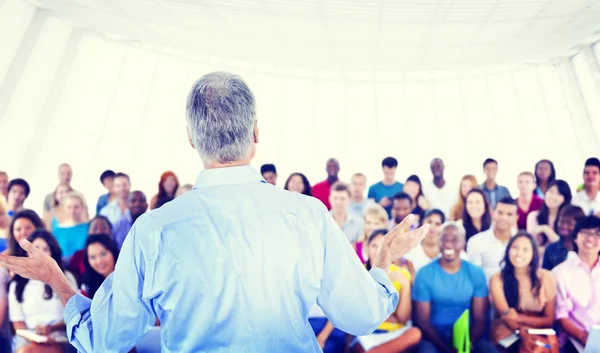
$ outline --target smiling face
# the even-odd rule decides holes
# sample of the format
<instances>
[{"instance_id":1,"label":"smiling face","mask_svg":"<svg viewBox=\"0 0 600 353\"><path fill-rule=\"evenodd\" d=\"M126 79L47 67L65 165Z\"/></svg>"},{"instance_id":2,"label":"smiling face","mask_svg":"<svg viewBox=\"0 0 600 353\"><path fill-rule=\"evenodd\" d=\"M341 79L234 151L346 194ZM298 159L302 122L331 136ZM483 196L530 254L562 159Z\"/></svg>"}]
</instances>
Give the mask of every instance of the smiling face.
<instances>
[{"instance_id":1,"label":"smiling face","mask_svg":"<svg viewBox=\"0 0 600 353\"><path fill-rule=\"evenodd\" d=\"M375 230L380 229L386 229L387 227L386 223L381 220L380 218L375 215L371 214L367 214L365 217L365 223L364 227L366 236L369 237Z\"/></svg>"},{"instance_id":2,"label":"smiling face","mask_svg":"<svg viewBox=\"0 0 600 353\"><path fill-rule=\"evenodd\" d=\"M528 238L524 236L520 236L514 240L508 254L509 256L509 260L516 269L529 267L531 263L533 256L533 246L531 242Z\"/></svg>"},{"instance_id":3,"label":"smiling face","mask_svg":"<svg viewBox=\"0 0 600 353\"><path fill-rule=\"evenodd\" d=\"M429 224L430 226L429 230L426 236L426 237L430 238L434 238L436 239L439 237L441 229L442 224L442 220L440 216L440 215L433 213L428 216L423 222L423 224Z\"/></svg>"},{"instance_id":4,"label":"smiling face","mask_svg":"<svg viewBox=\"0 0 600 353\"><path fill-rule=\"evenodd\" d=\"M403 187L402 191L406 193L414 200L415 200L418 195L420 190L420 186L417 182L410 180L412 181L406 181L406 182Z\"/></svg>"},{"instance_id":5,"label":"smiling face","mask_svg":"<svg viewBox=\"0 0 600 353\"><path fill-rule=\"evenodd\" d=\"M383 235L382 235L374 237L370 242L369 242L367 250L367 254L369 259L375 259L376 256L380 246L383 240Z\"/></svg>"},{"instance_id":6,"label":"smiling face","mask_svg":"<svg viewBox=\"0 0 600 353\"><path fill-rule=\"evenodd\" d=\"M40 250L47 255L51 257L52 256L50 248L47 242L43 239L39 237L32 242L32 243L36 248Z\"/></svg>"},{"instance_id":7,"label":"smiling face","mask_svg":"<svg viewBox=\"0 0 600 353\"><path fill-rule=\"evenodd\" d=\"M299 175L294 175L290 177L288 184L288 190L292 192L303 193L305 189L305 187L304 183L302 179Z\"/></svg>"},{"instance_id":8,"label":"smiling face","mask_svg":"<svg viewBox=\"0 0 600 353\"><path fill-rule=\"evenodd\" d=\"M549 188L546 192L544 201L546 205L549 209L556 209L560 207L565 201L565 197L559 192L558 186L554 185L553 186Z\"/></svg>"},{"instance_id":9,"label":"smiling face","mask_svg":"<svg viewBox=\"0 0 600 353\"><path fill-rule=\"evenodd\" d=\"M575 239L575 243L578 249L578 254L587 256L600 253L600 231L599 227L594 229L582 229L577 235Z\"/></svg>"},{"instance_id":10,"label":"smiling face","mask_svg":"<svg viewBox=\"0 0 600 353\"><path fill-rule=\"evenodd\" d=\"M467 179L463 179L461 182L460 187L460 192L462 197L466 197L466 196L473 188L474 187L471 181Z\"/></svg>"},{"instance_id":11,"label":"smiling face","mask_svg":"<svg viewBox=\"0 0 600 353\"><path fill-rule=\"evenodd\" d=\"M35 226L32 221L25 217L21 217L14 222L13 229L12 233L14 237L16 242L19 243L23 239L28 237L32 234L35 229Z\"/></svg>"},{"instance_id":12,"label":"smiling face","mask_svg":"<svg viewBox=\"0 0 600 353\"><path fill-rule=\"evenodd\" d=\"M92 243L87 248L87 252L88 260L92 269L97 272L105 278L114 271L115 264L115 260L113 254L100 243Z\"/></svg>"},{"instance_id":13,"label":"smiling face","mask_svg":"<svg viewBox=\"0 0 600 353\"><path fill-rule=\"evenodd\" d=\"M484 198L481 194L476 192L471 192L466 198L466 210L468 215L473 219L479 219L484 215L485 211L485 202Z\"/></svg>"},{"instance_id":14,"label":"smiling face","mask_svg":"<svg viewBox=\"0 0 600 353\"><path fill-rule=\"evenodd\" d=\"M460 254L463 249L465 245L465 239L461 232L457 226L447 226L442 230L440 238L440 252L442 255L442 259L447 262L451 262L460 259Z\"/></svg>"}]
</instances>

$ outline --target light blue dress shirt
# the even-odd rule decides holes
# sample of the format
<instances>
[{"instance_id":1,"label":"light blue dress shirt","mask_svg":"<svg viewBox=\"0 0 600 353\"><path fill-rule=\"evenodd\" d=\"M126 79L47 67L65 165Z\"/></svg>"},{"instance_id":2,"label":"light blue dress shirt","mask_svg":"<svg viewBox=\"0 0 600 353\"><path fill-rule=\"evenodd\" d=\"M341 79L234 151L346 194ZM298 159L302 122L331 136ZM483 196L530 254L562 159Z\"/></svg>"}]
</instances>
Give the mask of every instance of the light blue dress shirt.
<instances>
[{"instance_id":1,"label":"light blue dress shirt","mask_svg":"<svg viewBox=\"0 0 600 353\"><path fill-rule=\"evenodd\" d=\"M399 297L384 270L377 268L367 272L343 233L319 200L280 189L264 182L260 174L249 166L205 170L200 173L194 189L160 208L143 215L137 220L125 240L114 273L109 276L91 301L78 294L68 301L64 313L69 340L81 352L123 352L134 346L154 324L156 315L161 321L162 352L321 352L308 320L309 309L317 302L334 326L353 335L369 334L396 309Z\"/></svg>"}]
</instances>

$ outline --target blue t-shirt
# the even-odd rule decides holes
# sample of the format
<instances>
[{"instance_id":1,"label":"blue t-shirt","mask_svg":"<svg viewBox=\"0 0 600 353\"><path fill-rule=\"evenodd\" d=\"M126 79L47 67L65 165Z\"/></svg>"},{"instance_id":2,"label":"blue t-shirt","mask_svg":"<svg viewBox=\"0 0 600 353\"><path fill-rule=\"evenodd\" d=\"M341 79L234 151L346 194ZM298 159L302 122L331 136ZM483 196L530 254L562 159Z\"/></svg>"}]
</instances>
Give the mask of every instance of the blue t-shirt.
<instances>
[{"instance_id":1,"label":"blue t-shirt","mask_svg":"<svg viewBox=\"0 0 600 353\"><path fill-rule=\"evenodd\" d=\"M56 239L62 251L62 258L70 258L76 252L84 248L88 235L89 221L75 226L67 227L61 227L59 226L53 227L52 232Z\"/></svg>"},{"instance_id":2,"label":"blue t-shirt","mask_svg":"<svg viewBox=\"0 0 600 353\"><path fill-rule=\"evenodd\" d=\"M438 333L448 336L452 333L454 323L466 309L470 309L473 297L488 297L487 281L482 268L462 259L460 270L454 274L447 273L442 269L439 259L421 268L417 274L412 293L412 300L431 303L431 314L430 321Z\"/></svg>"},{"instance_id":3,"label":"blue t-shirt","mask_svg":"<svg viewBox=\"0 0 600 353\"><path fill-rule=\"evenodd\" d=\"M8 240L5 238L0 238L0 253L4 251L8 248Z\"/></svg>"},{"instance_id":4,"label":"blue t-shirt","mask_svg":"<svg viewBox=\"0 0 600 353\"><path fill-rule=\"evenodd\" d=\"M368 193L368 198L373 199L378 203L382 198L387 197L391 200L396 193L402 192L403 184L399 182L389 186L385 185L381 181L371 186L370 187ZM385 208L388 214L388 217L392 217L391 216L392 204Z\"/></svg>"}]
</instances>

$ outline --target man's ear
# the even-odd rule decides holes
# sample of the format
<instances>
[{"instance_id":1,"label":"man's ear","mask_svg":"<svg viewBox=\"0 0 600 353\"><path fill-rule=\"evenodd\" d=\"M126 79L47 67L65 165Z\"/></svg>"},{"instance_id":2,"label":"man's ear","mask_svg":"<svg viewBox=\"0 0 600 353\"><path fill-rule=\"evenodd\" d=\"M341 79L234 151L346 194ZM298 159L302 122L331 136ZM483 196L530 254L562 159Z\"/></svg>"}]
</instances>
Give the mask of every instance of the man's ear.
<instances>
[{"instance_id":1,"label":"man's ear","mask_svg":"<svg viewBox=\"0 0 600 353\"><path fill-rule=\"evenodd\" d=\"M255 122L254 127L254 143L259 143L259 131L258 127L257 122Z\"/></svg>"},{"instance_id":2,"label":"man's ear","mask_svg":"<svg viewBox=\"0 0 600 353\"><path fill-rule=\"evenodd\" d=\"M189 127L186 126L186 132L188 137L188 141L191 147L195 149L195 146L191 138L189 131Z\"/></svg>"}]
</instances>

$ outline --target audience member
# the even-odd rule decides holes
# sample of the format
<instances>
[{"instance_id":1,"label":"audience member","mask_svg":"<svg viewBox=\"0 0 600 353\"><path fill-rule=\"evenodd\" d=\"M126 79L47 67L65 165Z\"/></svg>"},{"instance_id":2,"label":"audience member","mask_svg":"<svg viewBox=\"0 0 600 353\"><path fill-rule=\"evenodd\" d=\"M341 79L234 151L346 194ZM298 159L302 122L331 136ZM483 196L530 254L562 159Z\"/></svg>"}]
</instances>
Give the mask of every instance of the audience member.
<instances>
[{"instance_id":1,"label":"audience member","mask_svg":"<svg viewBox=\"0 0 600 353\"><path fill-rule=\"evenodd\" d=\"M329 197L332 185L339 181L338 175L340 170L340 166L338 160L334 158L330 158L326 164L326 171L328 175L327 179L313 186L312 189L313 196L323 202L329 211L331 209L331 205L329 203Z\"/></svg>"},{"instance_id":2,"label":"audience member","mask_svg":"<svg viewBox=\"0 0 600 353\"><path fill-rule=\"evenodd\" d=\"M284 189L293 192L295 192L309 196L312 196L312 188L307 178L304 174L300 173L292 173L285 182Z\"/></svg>"},{"instance_id":3,"label":"audience member","mask_svg":"<svg viewBox=\"0 0 600 353\"><path fill-rule=\"evenodd\" d=\"M107 193L100 196L97 201L96 208L96 214L99 214L102 209L112 201L114 197L111 193L113 186L113 181L115 176L115 172L111 170L105 170L100 177L101 184L107 189Z\"/></svg>"},{"instance_id":4,"label":"audience member","mask_svg":"<svg viewBox=\"0 0 600 353\"><path fill-rule=\"evenodd\" d=\"M490 228L492 221L492 210L485 194L481 189L472 189L466 196L462 214L462 219L458 221L465 229L466 233L466 239L467 243L475 234L486 231Z\"/></svg>"},{"instance_id":5,"label":"audience member","mask_svg":"<svg viewBox=\"0 0 600 353\"><path fill-rule=\"evenodd\" d=\"M56 239L60 247L63 256L66 263L74 253L84 247L88 232L89 224L89 219L86 202L84 198L80 193L73 191L63 198L60 206L64 215L63 221L52 227L52 232Z\"/></svg>"},{"instance_id":6,"label":"audience member","mask_svg":"<svg viewBox=\"0 0 600 353\"><path fill-rule=\"evenodd\" d=\"M508 242L514 234L514 230L517 218L517 206L515 202L512 198L504 198L499 200L493 216L494 225L487 230L473 236L467 243L467 254L471 262L475 265L482 267L488 281L492 275L500 271L500 263L505 253L506 247Z\"/></svg>"},{"instance_id":7,"label":"audience member","mask_svg":"<svg viewBox=\"0 0 600 353\"><path fill-rule=\"evenodd\" d=\"M7 199L8 195L8 188L9 178L7 173L3 171L0 171L0 197L4 196L5 201Z\"/></svg>"},{"instance_id":8,"label":"audience member","mask_svg":"<svg viewBox=\"0 0 600 353\"><path fill-rule=\"evenodd\" d=\"M53 292L51 287L40 281L32 280L15 275L10 285L9 292L9 309L10 317L14 330L34 330L37 334L53 338L61 337L66 338L66 327L63 317L64 308L59 298ZM61 251L54 237L44 229L38 229L29 236L28 240L39 249L54 259L60 268L64 270ZM33 352L44 353L67 352L68 343L48 343L40 344L29 341L21 336L15 335L13 345L17 353ZM15 256L26 257L27 253L18 246ZM64 272L75 289L77 283L70 273Z\"/></svg>"},{"instance_id":9,"label":"audience member","mask_svg":"<svg viewBox=\"0 0 600 353\"><path fill-rule=\"evenodd\" d=\"M3 268L0 268L0 352L10 353L12 350L11 338L10 321L8 315L9 310L8 305L8 288L10 281L10 276L7 270ZM4 199L2 195L0 195L0 199Z\"/></svg>"},{"instance_id":10,"label":"audience member","mask_svg":"<svg viewBox=\"0 0 600 353\"><path fill-rule=\"evenodd\" d=\"M392 264L389 269L389 277L396 290L399 292L399 301L395 312L370 335L357 337L357 344L356 351L361 353L365 352L372 353L385 353L408 352L420 342L421 338L421 333L419 329L415 327L410 323L411 317L411 285L412 275L405 269ZM386 228L375 231L369 238L367 244L368 253L370 259L374 259L381 245L383 238L387 232ZM371 270L371 262L367 261L365 265L367 270Z\"/></svg>"},{"instance_id":11,"label":"audience member","mask_svg":"<svg viewBox=\"0 0 600 353\"><path fill-rule=\"evenodd\" d=\"M151 210L159 208L164 204L171 201L175 198L176 192L180 185L179 181L175 173L171 171L167 171L162 174L158 186L158 193L151 198L150 205Z\"/></svg>"},{"instance_id":12,"label":"audience member","mask_svg":"<svg viewBox=\"0 0 600 353\"><path fill-rule=\"evenodd\" d=\"M452 207L450 212L449 219L451 221L457 221L463 219L463 211L466 200L467 194L473 189L477 188L478 184L475 176L471 175L465 175L461 180L459 189L459 193L456 204Z\"/></svg>"},{"instance_id":13,"label":"audience member","mask_svg":"<svg viewBox=\"0 0 600 353\"><path fill-rule=\"evenodd\" d=\"M105 233L99 234L90 234L87 239L84 247L85 255L83 258L84 268L82 284L82 294L89 298L93 298L96 292L107 276L111 274L114 270L116 262L118 258L118 249L116 244Z\"/></svg>"},{"instance_id":14,"label":"audience member","mask_svg":"<svg viewBox=\"0 0 600 353\"><path fill-rule=\"evenodd\" d=\"M600 160L597 158L588 158L585 163L583 176L584 180L584 190L577 192L572 201L574 205L581 207L586 215L591 215L599 211L600 211Z\"/></svg>"},{"instance_id":15,"label":"audience member","mask_svg":"<svg viewBox=\"0 0 600 353\"><path fill-rule=\"evenodd\" d=\"M52 228L59 224L63 219L63 214L62 214L60 204L66 195L73 191L69 184L59 184L54 192L54 203L52 209L44 214L43 217L44 222L48 231L52 231Z\"/></svg>"},{"instance_id":16,"label":"audience member","mask_svg":"<svg viewBox=\"0 0 600 353\"><path fill-rule=\"evenodd\" d=\"M536 186L535 182L535 178L533 174L529 172L521 172L518 177L518 183L519 195L515 200L518 206L517 211L518 218L517 225L519 230L525 230L527 227L527 218L530 213L539 210L543 204L543 199L534 194Z\"/></svg>"},{"instance_id":17,"label":"audience member","mask_svg":"<svg viewBox=\"0 0 600 353\"><path fill-rule=\"evenodd\" d=\"M88 230L88 236L94 234L102 234L108 237L108 238L112 238L112 226L109 221L105 216L97 215L90 220ZM76 251L69 261L67 268L70 273L74 275L80 284L85 269L84 266L84 258L86 255L86 251L84 247L83 249Z\"/></svg>"},{"instance_id":18,"label":"audience member","mask_svg":"<svg viewBox=\"0 0 600 353\"><path fill-rule=\"evenodd\" d=\"M573 232L577 223L583 219L585 215L580 207L571 205L567 205L560 211L557 222L557 232L559 237L560 237L558 241L550 244L545 248L542 267L547 270L551 270L562 262L566 260L569 251L573 251L572 240Z\"/></svg>"},{"instance_id":19,"label":"audience member","mask_svg":"<svg viewBox=\"0 0 600 353\"><path fill-rule=\"evenodd\" d=\"M433 177L432 181L423 185L423 191L432 208L441 209L448 218L451 209L457 200L456 196L457 192L456 188L447 183L444 177L444 173L445 165L441 158L435 158L430 162L430 167Z\"/></svg>"},{"instance_id":20,"label":"audience member","mask_svg":"<svg viewBox=\"0 0 600 353\"><path fill-rule=\"evenodd\" d=\"M14 179L9 182L8 187L7 205L8 213L7 211L8 216L12 218L14 214L18 212L24 208L24 203L30 193L30 187L28 183L23 179L17 178L19 179Z\"/></svg>"},{"instance_id":21,"label":"audience member","mask_svg":"<svg viewBox=\"0 0 600 353\"><path fill-rule=\"evenodd\" d=\"M4 252L12 255L16 254L17 248L21 249L18 244L22 239L27 238L38 228L44 228L44 224L40 217L33 210L22 210L15 214L12 219L9 229L8 244L8 251Z\"/></svg>"},{"instance_id":22,"label":"audience member","mask_svg":"<svg viewBox=\"0 0 600 353\"><path fill-rule=\"evenodd\" d=\"M267 183L271 184L275 186L276 186L277 180L277 173L276 166L273 164L265 164L261 166L260 170L261 174Z\"/></svg>"},{"instance_id":23,"label":"audience member","mask_svg":"<svg viewBox=\"0 0 600 353\"><path fill-rule=\"evenodd\" d=\"M349 208L349 212L354 214L362 218L366 212L367 209L374 204L374 201L365 197L366 186L367 180L365 175L360 173L356 173L351 177L350 190L351 196Z\"/></svg>"},{"instance_id":24,"label":"audience member","mask_svg":"<svg viewBox=\"0 0 600 353\"><path fill-rule=\"evenodd\" d=\"M471 316L470 325L470 339L473 345L472 352L481 353L488 353L497 352L494 346L484 339L485 322L488 311L488 290L485 276L481 268L460 258L460 253L465 245L465 232L463 227L453 222L445 224L442 228L440 238L440 247L441 257L422 268L416 276L412 295L414 304L416 326L421 329L423 337L416 351L421 353L442 352L456 352L453 345L453 328L455 323L464 312L468 309Z\"/></svg>"},{"instance_id":25,"label":"audience member","mask_svg":"<svg viewBox=\"0 0 600 353\"><path fill-rule=\"evenodd\" d=\"M66 163L64 163L59 166L58 170L58 174L59 184L65 184L70 186L73 174L71 166ZM43 210L43 214L45 214L52 211L55 205L55 190L46 195L44 199Z\"/></svg>"},{"instance_id":26,"label":"audience member","mask_svg":"<svg viewBox=\"0 0 600 353\"><path fill-rule=\"evenodd\" d=\"M123 173L118 173L114 176L112 193L114 196L114 200L112 201L100 211L100 214L108 218L113 225L118 223L121 219L127 215L129 211L128 204L128 200L131 186L129 176Z\"/></svg>"},{"instance_id":27,"label":"audience member","mask_svg":"<svg viewBox=\"0 0 600 353\"><path fill-rule=\"evenodd\" d=\"M360 260L365 263L368 258L368 254L366 250L366 246L363 246L374 231L378 229L386 229L388 226L388 217L387 213L383 207L377 204L375 204L366 211L364 218L364 230L362 239L354 244L355 249Z\"/></svg>"},{"instance_id":28,"label":"audience member","mask_svg":"<svg viewBox=\"0 0 600 353\"><path fill-rule=\"evenodd\" d=\"M562 180L554 180L547 189L542 206L540 210L531 212L527 218L527 232L536 237L542 255L548 244L556 242L560 239L557 233L558 216L562 208L570 204L572 197L571 190L568 184Z\"/></svg>"},{"instance_id":29,"label":"audience member","mask_svg":"<svg viewBox=\"0 0 600 353\"><path fill-rule=\"evenodd\" d=\"M0 197L0 253L4 252L8 248L8 244L9 228L11 220L7 213L7 207L6 202L3 197Z\"/></svg>"},{"instance_id":30,"label":"audience member","mask_svg":"<svg viewBox=\"0 0 600 353\"><path fill-rule=\"evenodd\" d=\"M587 342L590 329L595 325L600 325L600 263L599 259L600 245L600 218L593 216L589 216L578 222L573 233L573 250L564 262L552 269L557 283L556 318L560 327L569 340L563 341L565 353L582 352Z\"/></svg>"},{"instance_id":31,"label":"audience member","mask_svg":"<svg viewBox=\"0 0 600 353\"><path fill-rule=\"evenodd\" d=\"M362 219L352 214L348 213L348 209L350 197L350 192L347 185L339 182L334 184L331 190L330 198L331 210L330 212L333 218L343 231L350 243L354 243L360 240L362 233L364 230L364 223Z\"/></svg>"},{"instance_id":32,"label":"audience member","mask_svg":"<svg viewBox=\"0 0 600 353\"><path fill-rule=\"evenodd\" d=\"M497 184L496 179L497 174L498 170L498 162L493 159L489 158L484 161L483 165L483 169L486 176L486 180L480 187L484 192L491 206L492 210L495 210L497 201L506 198L512 198L509 190L505 187Z\"/></svg>"},{"instance_id":33,"label":"audience member","mask_svg":"<svg viewBox=\"0 0 600 353\"><path fill-rule=\"evenodd\" d=\"M558 342L554 336L536 336L528 334L528 329L545 329L552 328L554 320L555 310L556 284L553 276L549 271L539 268L540 259L536 239L522 230L509 241L502 263L502 271L491 276L490 285L490 298L495 311L491 332L492 339L495 343L511 335L515 332L519 332L520 340L520 351L534 352L537 346L536 341L556 347L553 352L558 353Z\"/></svg>"},{"instance_id":34,"label":"audience member","mask_svg":"<svg viewBox=\"0 0 600 353\"><path fill-rule=\"evenodd\" d=\"M128 211L117 223L113 224L113 240L117 245L120 250L125 239L136 220L147 211L148 207L145 194L140 191L134 191L129 195L128 202Z\"/></svg>"},{"instance_id":35,"label":"audience member","mask_svg":"<svg viewBox=\"0 0 600 353\"><path fill-rule=\"evenodd\" d=\"M188 183L188 184L181 185L177 190L175 196L176 198L182 195L187 192L192 190L194 187L193 185Z\"/></svg>"},{"instance_id":36,"label":"audience member","mask_svg":"<svg viewBox=\"0 0 600 353\"><path fill-rule=\"evenodd\" d=\"M413 208L412 213L419 216L426 210L430 209L431 207L424 195L420 178L416 175L412 175L408 177L403 186L402 192L406 193L410 196L412 200Z\"/></svg>"},{"instance_id":37,"label":"audience member","mask_svg":"<svg viewBox=\"0 0 600 353\"><path fill-rule=\"evenodd\" d=\"M385 157L381 164L383 172L383 180L371 186L368 191L368 198L377 203L385 209L388 215L388 218L391 218L392 197L403 190L403 183L396 181L395 176L398 165L398 161L392 157Z\"/></svg>"},{"instance_id":38,"label":"audience member","mask_svg":"<svg viewBox=\"0 0 600 353\"><path fill-rule=\"evenodd\" d=\"M445 221L445 217L442 211L437 209L429 209L423 213L422 218L420 221L420 225L429 224L430 228L427 234L419 246L418 246L413 249L405 256L407 260L411 261L414 267L415 273L418 273L420 269L438 257L440 253L439 239L441 228Z\"/></svg>"},{"instance_id":39,"label":"audience member","mask_svg":"<svg viewBox=\"0 0 600 353\"><path fill-rule=\"evenodd\" d=\"M391 219L389 223L389 228L392 228L404 220L412 211L415 207L413 200L410 195L404 192L399 192L393 196L392 200L392 204ZM418 225L418 215L415 219L415 223L411 224L411 229L415 229Z\"/></svg>"},{"instance_id":40,"label":"audience member","mask_svg":"<svg viewBox=\"0 0 600 353\"><path fill-rule=\"evenodd\" d=\"M535 166L535 178L537 186L535 193L538 197L544 198L546 193L550 186L556 179L556 173L554 165L550 160L544 159L537 162Z\"/></svg>"}]
</instances>

